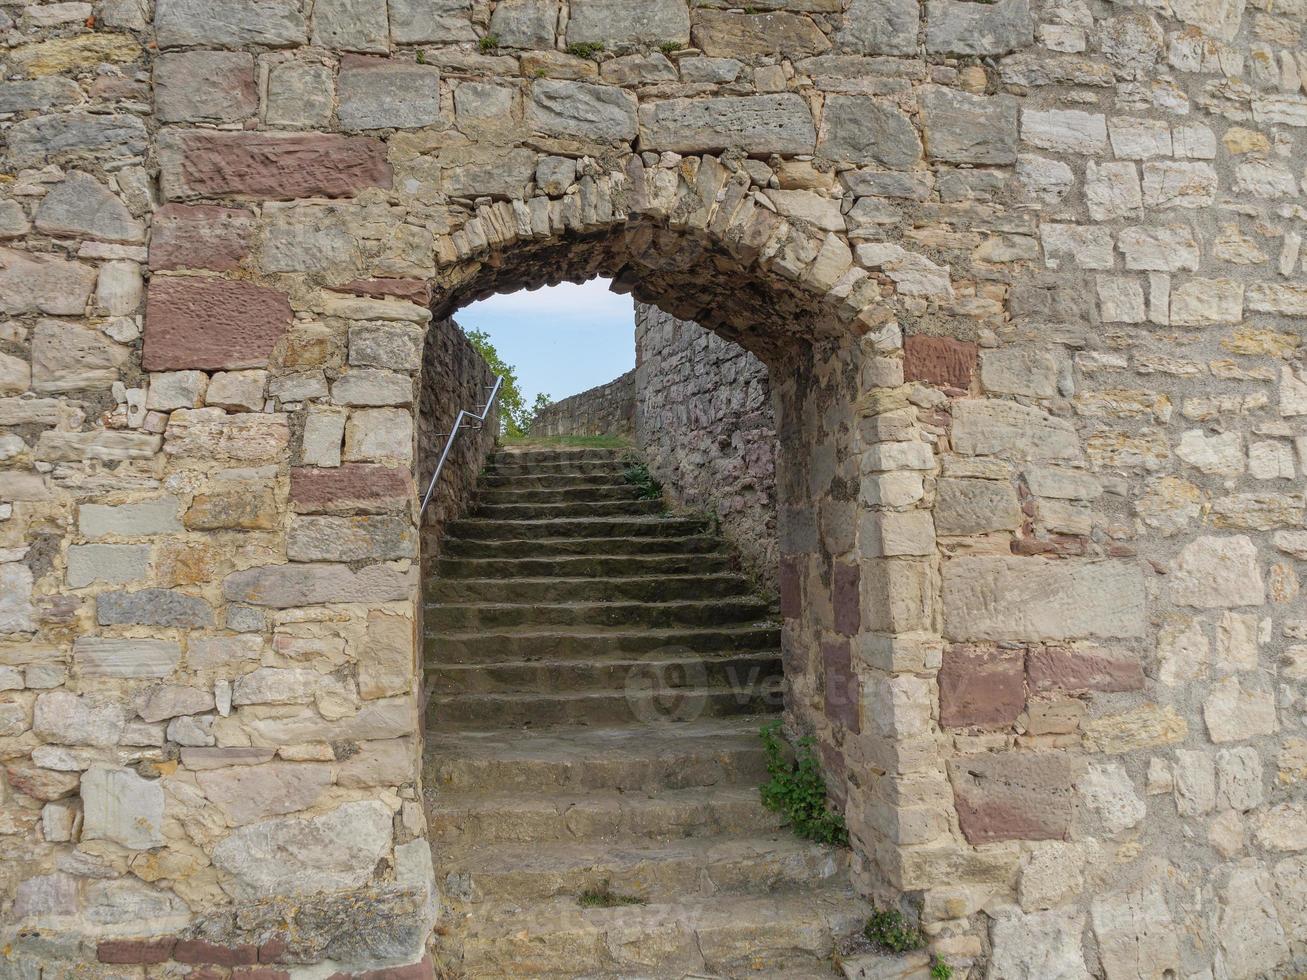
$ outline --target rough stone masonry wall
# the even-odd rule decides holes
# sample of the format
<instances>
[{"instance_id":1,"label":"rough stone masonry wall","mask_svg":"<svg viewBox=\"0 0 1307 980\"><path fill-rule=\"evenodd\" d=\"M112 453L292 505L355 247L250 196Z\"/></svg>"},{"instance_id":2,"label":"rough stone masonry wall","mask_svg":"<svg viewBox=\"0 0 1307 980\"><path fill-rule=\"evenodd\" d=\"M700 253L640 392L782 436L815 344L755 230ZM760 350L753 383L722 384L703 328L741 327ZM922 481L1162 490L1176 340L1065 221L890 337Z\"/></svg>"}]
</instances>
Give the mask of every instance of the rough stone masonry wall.
<instances>
[{"instance_id":1,"label":"rough stone masonry wall","mask_svg":"<svg viewBox=\"0 0 1307 980\"><path fill-rule=\"evenodd\" d=\"M778 564L775 482L776 433L766 365L744 349L691 322L679 320L651 305L636 305L635 425L637 441L652 471L676 504L714 513L751 574L772 591L777 588Z\"/></svg>"},{"instance_id":2,"label":"rough stone masonry wall","mask_svg":"<svg viewBox=\"0 0 1307 980\"><path fill-rule=\"evenodd\" d=\"M417 489L420 496L426 493L436 465L460 410L479 413L484 406L494 383L494 373L452 317L433 322L425 339L422 372L425 382L420 389L417 416ZM478 477L499 433L499 412L494 405L486 421L479 425L473 421L461 427L422 520L424 564L438 554L443 525L462 514L474 494Z\"/></svg>"},{"instance_id":3,"label":"rough stone masonry wall","mask_svg":"<svg viewBox=\"0 0 1307 980\"><path fill-rule=\"evenodd\" d=\"M278 972L295 963L354 973L418 961L434 908L416 747L414 447L429 285L436 318L492 291L609 274L640 299L739 343L768 364L776 403L778 520L789 720L817 734L867 891L918 914L936 952L990 980L1043 977L1280 977L1307 969L1307 615L1303 610L1307 275L1302 267L1305 8L1299 0L1164 0L1134 5L1065 0L796 0L731 10L670 0L322 1L204 0L102 0L3 6L0 408L0 957L17 975Z\"/></svg>"},{"instance_id":4,"label":"rough stone masonry wall","mask_svg":"<svg viewBox=\"0 0 1307 980\"><path fill-rule=\"evenodd\" d=\"M630 438L634 430L633 420L635 405L635 371L630 371L607 383L550 404L533 418L530 431L532 436L584 436L607 435Z\"/></svg>"}]
</instances>

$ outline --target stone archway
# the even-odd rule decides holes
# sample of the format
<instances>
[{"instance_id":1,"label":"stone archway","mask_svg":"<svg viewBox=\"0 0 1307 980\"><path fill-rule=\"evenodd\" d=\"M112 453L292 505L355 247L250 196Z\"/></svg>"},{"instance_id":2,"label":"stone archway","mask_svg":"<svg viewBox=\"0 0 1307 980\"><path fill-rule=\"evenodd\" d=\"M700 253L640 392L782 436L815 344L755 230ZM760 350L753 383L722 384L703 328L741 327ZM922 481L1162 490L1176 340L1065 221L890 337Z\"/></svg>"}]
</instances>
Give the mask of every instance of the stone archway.
<instances>
[{"instance_id":1,"label":"stone archway","mask_svg":"<svg viewBox=\"0 0 1307 980\"><path fill-rule=\"evenodd\" d=\"M778 391L792 463L782 479L782 587L794 719L817 732L874 894L918 909L938 954L1019 976L1039 947L1069 975L1163 972L1244 976L1282 972L1302 959L1302 496L1292 489L1304 468L1303 285L1292 162L1301 147L1300 10L1193 1L1122 11L1061 4L817 0L776 11L598 0L415 4L402 0L157 0L153 14L118 0L92 11L61 3L25 10L4 83L0 360L0 952L28 976L47 963L309 966L358 972L415 961L430 917L431 875L417 790L413 410L429 289L469 297L523 277L520 259L627 235L615 273L670 309L778 356L797 327L805 353ZM720 279L713 304L685 299Z\"/></svg>"}]
</instances>

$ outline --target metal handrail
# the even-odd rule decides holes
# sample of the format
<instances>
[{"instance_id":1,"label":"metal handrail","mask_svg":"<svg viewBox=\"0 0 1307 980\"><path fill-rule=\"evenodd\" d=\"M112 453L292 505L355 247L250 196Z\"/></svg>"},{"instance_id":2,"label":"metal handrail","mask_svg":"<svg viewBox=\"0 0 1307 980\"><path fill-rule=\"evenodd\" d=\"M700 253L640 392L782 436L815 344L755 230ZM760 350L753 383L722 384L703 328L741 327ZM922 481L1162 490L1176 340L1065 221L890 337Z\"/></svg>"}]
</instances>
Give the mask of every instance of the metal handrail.
<instances>
[{"instance_id":1,"label":"metal handrail","mask_svg":"<svg viewBox=\"0 0 1307 980\"><path fill-rule=\"evenodd\" d=\"M484 407L478 415L462 409L458 412L434 471L420 507L419 518L423 514L433 494L439 476L465 419L474 419L478 423L484 423L500 390L504 377L500 374L496 378L491 390ZM469 428L478 429L482 426L478 424Z\"/></svg>"}]
</instances>

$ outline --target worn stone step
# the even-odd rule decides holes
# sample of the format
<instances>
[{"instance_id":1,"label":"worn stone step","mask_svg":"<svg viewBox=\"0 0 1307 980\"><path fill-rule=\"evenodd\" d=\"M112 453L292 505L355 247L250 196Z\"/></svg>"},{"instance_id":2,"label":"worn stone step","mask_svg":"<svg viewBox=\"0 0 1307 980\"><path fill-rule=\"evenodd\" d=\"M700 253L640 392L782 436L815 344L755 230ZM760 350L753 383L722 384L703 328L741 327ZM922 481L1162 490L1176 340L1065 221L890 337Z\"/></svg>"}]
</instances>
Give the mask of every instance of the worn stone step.
<instances>
[{"instance_id":1,"label":"worn stone step","mask_svg":"<svg viewBox=\"0 0 1307 980\"><path fill-rule=\"evenodd\" d=\"M664 516L641 516L637 517L561 518L538 520L502 520L479 518L467 518L454 522L450 529L451 535L466 540L482 540L617 537L622 538L641 537L681 537L703 533L706 523L700 518Z\"/></svg>"},{"instance_id":2,"label":"worn stone step","mask_svg":"<svg viewBox=\"0 0 1307 980\"><path fill-rule=\"evenodd\" d=\"M592 576L621 577L725 572L731 569L732 563L729 554L721 553L666 555L586 555L542 557L477 558L468 556L442 557L436 565L439 579L467 578L555 576L569 578Z\"/></svg>"},{"instance_id":3,"label":"worn stone step","mask_svg":"<svg viewBox=\"0 0 1307 980\"><path fill-rule=\"evenodd\" d=\"M427 690L436 695L476 694L529 691L543 696L563 692L586 691L625 691L628 685L657 684L668 688L723 687L746 690L768 679L775 683L782 673L780 653L774 650L709 656L695 655L668 656L653 654L638 659L513 661L494 663L453 664L427 663L424 677Z\"/></svg>"},{"instance_id":4,"label":"worn stone step","mask_svg":"<svg viewBox=\"0 0 1307 980\"><path fill-rule=\"evenodd\" d=\"M482 558L503 557L520 557L543 558L568 555L625 555L692 554L720 552L722 545L720 538L706 533L698 532L660 537L615 535L595 537L568 537L560 532L557 537L484 539L476 540L450 535L442 544L442 554L451 557L465 556Z\"/></svg>"},{"instance_id":5,"label":"worn stone step","mask_svg":"<svg viewBox=\"0 0 1307 980\"><path fill-rule=\"evenodd\" d=\"M780 674L772 674L743 685L677 687L651 681L633 686L630 690L604 690L548 692L526 691L477 694L433 695L427 699L426 724L428 731L443 730L544 727L592 724L602 725L658 721L680 722L707 717L725 717L780 710L783 705L783 689Z\"/></svg>"},{"instance_id":6,"label":"worn stone step","mask_svg":"<svg viewBox=\"0 0 1307 980\"><path fill-rule=\"evenodd\" d=\"M466 975L485 980L532 978L676 978L689 977L805 980L837 977L828 961L839 941L861 929L870 909L847 888L835 881L797 894L693 896L670 903L583 909L568 895L523 908L509 904L487 906L462 941L462 968Z\"/></svg>"},{"instance_id":7,"label":"worn stone step","mask_svg":"<svg viewBox=\"0 0 1307 980\"><path fill-rule=\"evenodd\" d=\"M677 724L664 723L535 731L526 739L517 731L431 733L425 741L424 785L438 792L474 792L531 794L582 790L639 791L732 785L756 786L767 777L759 729L774 716L762 715L749 718L707 719Z\"/></svg>"},{"instance_id":8,"label":"worn stone step","mask_svg":"<svg viewBox=\"0 0 1307 980\"><path fill-rule=\"evenodd\" d=\"M473 841L480 843L545 841L671 839L774 833L782 828L781 816L763 807L757 786L741 785L655 792L592 792L523 794L430 793L427 802L428 832L432 840Z\"/></svg>"},{"instance_id":9,"label":"worn stone step","mask_svg":"<svg viewBox=\"0 0 1307 980\"><path fill-rule=\"evenodd\" d=\"M638 488L627 483L592 483L587 485L565 488L535 487L518 488L510 487L477 490L476 500L483 504L560 503L582 501L637 500Z\"/></svg>"},{"instance_id":10,"label":"worn stone step","mask_svg":"<svg viewBox=\"0 0 1307 980\"><path fill-rule=\"evenodd\" d=\"M778 649L780 642L780 627L774 623L718 627L649 629L644 630L598 629L542 630L528 625L519 629L452 632L431 629L426 632L425 654L429 665L466 663L477 664L489 661L512 661L627 658L660 652L715 653L719 654Z\"/></svg>"},{"instance_id":11,"label":"worn stone step","mask_svg":"<svg viewBox=\"0 0 1307 980\"><path fill-rule=\"evenodd\" d=\"M513 463L558 462L585 460L619 460L632 451L628 448L592 447L540 447L536 448L518 448L500 449L489 456L490 463Z\"/></svg>"},{"instance_id":12,"label":"worn stone step","mask_svg":"<svg viewBox=\"0 0 1307 980\"><path fill-rule=\"evenodd\" d=\"M425 606L424 622L433 630L458 631L480 628L488 629L532 625L541 626L598 625L665 628L676 626L707 626L731 624L760 623L769 617L771 611L766 601L754 596L738 596L703 600L678 600L662 602L627 601L517 604L513 603L430 603Z\"/></svg>"},{"instance_id":13,"label":"worn stone step","mask_svg":"<svg viewBox=\"0 0 1307 980\"><path fill-rule=\"evenodd\" d=\"M612 472L600 474L524 473L509 474L486 470L478 477L477 492L508 490L568 490L597 485L621 485L628 486L621 472Z\"/></svg>"},{"instance_id":14,"label":"worn stone step","mask_svg":"<svg viewBox=\"0 0 1307 980\"><path fill-rule=\"evenodd\" d=\"M749 580L737 573L721 572L708 574L613 577L526 577L474 579L468 578L437 579L430 582L425 593L430 603L548 603L625 601L638 602L663 602L680 599L703 599L745 596L751 591Z\"/></svg>"},{"instance_id":15,"label":"worn stone step","mask_svg":"<svg viewBox=\"0 0 1307 980\"><path fill-rule=\"evenodd\" d=\"M619 477L627 469L627 465L615 457L602 459L552 460L489 460L485 468L487 474L515 478L525 476L559 475L563 476L596 475Z\"/></svg>"},{"instance_id":16,"label":"worn stone step","mask_svg":"<svg viewBox=\"0 0 1307 980\"><path fill-rule=\"evenodd\" d=\"M459 884L450 890L450 898L467 902L530 902L560 896L576 896L587 890L608 887L615 893L657 902L724 893L766 895L845 879L848 851L800 840L786 830L769 835L692 838L660 843L564 842L499 843L464 847L432 846L440 875Z\"/></svg>"},{"instance_id":17,"label":"worn stone step","mask_svg":"<svg viewBox=\"0 0 1307 980\"><path fill-rule=\"evenodd\" d=\"M542 503L496 503L480 505L474 509L474 516L479 519L490 520L536 520L577 519L608 517L633 517L662 514L666 508L660 499L627 499L622 500L588 501L573 501Z\"/></svg>"}]
</instances>

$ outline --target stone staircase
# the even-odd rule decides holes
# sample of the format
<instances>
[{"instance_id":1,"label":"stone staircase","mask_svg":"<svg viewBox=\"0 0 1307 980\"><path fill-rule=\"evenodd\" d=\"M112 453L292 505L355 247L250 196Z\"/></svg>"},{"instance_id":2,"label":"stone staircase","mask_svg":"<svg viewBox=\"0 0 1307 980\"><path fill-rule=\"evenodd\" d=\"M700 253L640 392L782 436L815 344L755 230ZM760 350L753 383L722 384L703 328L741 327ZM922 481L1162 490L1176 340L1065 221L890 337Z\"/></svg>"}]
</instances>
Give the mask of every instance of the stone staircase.
<instances>
[{"instance_id":1,"label":"stone staircase","mask_svg":"<svg viewBox=\"0 0 1307 980\"><path fill-rule=\"evenodd\" d=\"M847 883L846 852L800 841L758 802L766 768L757 729L780 709L779 629L773 611L733 569L731 555L701 519L668 516L624 479L621 451L522 449L496 452L481 482L477 511L450 527L426 597L427 730L426 800L433 855L446 906L440 943L449 976L472 978L832 977L828 958L837 939L860 928L867 912Z\"/></svg>"}]
</instances>

